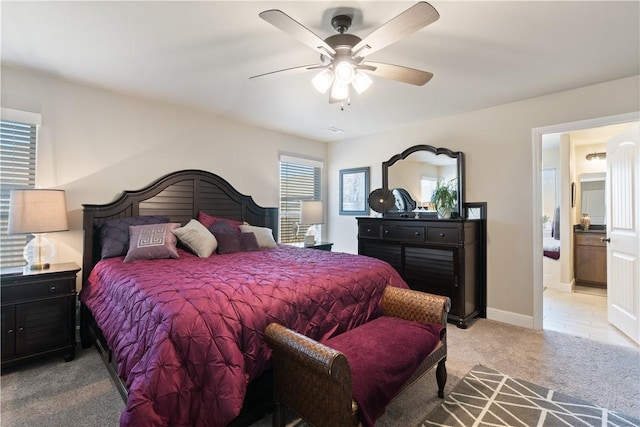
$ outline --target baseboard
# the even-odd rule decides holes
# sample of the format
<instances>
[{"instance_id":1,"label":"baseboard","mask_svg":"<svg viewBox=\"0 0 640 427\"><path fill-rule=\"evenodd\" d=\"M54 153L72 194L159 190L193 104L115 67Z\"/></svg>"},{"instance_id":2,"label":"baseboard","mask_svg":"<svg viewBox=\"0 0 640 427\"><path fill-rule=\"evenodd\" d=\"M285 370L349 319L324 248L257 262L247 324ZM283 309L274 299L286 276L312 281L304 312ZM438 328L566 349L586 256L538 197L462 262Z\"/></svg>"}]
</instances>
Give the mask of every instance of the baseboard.
<instances>
[{"instance_id":1,"label":"baseboard","mask_svg":"<svg viewBox=\"0 0 640 427\"><path fill-rule=\"evenodd\" d=\"M505 323L530 329L534 329L533 316L527 316L520 314L487 307L487 319L493 320Z\"/></svg>"},{"instance_id":2,"label":"baseboard","mask_svg":"<svg viewBox=\"0 0 640 427\"><path fill-rule=\"evenodd\" d=\"M570 283L564 282L560 282L558 288L555 288L558 290L563 292L572 293L574 290L575 286L575 282L573 279Z\"/></svg>"}]
</instances>

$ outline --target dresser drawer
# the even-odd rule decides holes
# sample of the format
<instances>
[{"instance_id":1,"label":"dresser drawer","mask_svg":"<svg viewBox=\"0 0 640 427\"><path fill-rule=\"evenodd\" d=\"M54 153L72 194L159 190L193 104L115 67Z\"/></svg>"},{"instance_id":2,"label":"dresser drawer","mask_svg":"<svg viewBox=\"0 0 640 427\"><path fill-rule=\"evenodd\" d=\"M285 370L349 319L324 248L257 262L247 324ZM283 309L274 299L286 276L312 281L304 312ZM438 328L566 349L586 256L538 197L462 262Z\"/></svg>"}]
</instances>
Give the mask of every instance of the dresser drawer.
<instances>
[{"instance_id":1,"label":"dresser drawer","mask_svg":"<svg viewBox=\"0 0 640 427\"><path fill-rule=\"evenodd\" d=\"M360 224L358 228L358 236L368 238L380 238L380 226L376 224L368 224Z\"/></svg>"},{"instance_id":2,"label":"dresser drawer","mask_svg":"<svg viewBox=\"0 0 640 427\"><path fill-rule=\"evenodd\" d=\"M384 239L405 241L406 242L423 242L425 234L425 228L421 226L409 226L387 225L382 226L382 238Z\"/></svg>"},{"instance_id":3,"label":"dresser drawer","mask_svg":"<svg viewBox=\"0 0 640 427\"><path fill-rule=\"evenodd\" d=\"M460 242L459 235L459 228L455 227L451 227L429 226L427 229L427 234L426 241L433 243L445 243L456 244Z\"/></svg>"},{"instance_id":4,"label":"dresser drawer","mask_svg":"<svg viewBox=\"0 0 640 427\"><path fill-rule=\"evenodd\" d=\"M14 285L7 285L2 287L1 293L2 303L14 302L28 299L32 300L34 299L47 298L71 294L75 292L75 279L65 278L54 280L50 280L33 281L29 283L18 283Z\"/></svg>"}]
</instances>

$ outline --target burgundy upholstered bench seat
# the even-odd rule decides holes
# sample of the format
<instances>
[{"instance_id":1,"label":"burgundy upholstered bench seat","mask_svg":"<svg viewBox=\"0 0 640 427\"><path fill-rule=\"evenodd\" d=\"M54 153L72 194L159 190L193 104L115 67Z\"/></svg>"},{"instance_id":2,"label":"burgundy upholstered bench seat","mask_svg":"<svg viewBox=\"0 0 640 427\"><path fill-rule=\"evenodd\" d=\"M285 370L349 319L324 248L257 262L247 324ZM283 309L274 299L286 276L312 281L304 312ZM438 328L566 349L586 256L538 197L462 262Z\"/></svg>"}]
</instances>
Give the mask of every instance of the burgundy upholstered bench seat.
<instances>
[{"instance_id":1,"label":"burgundy upholstered bench seat","mask_svg":"<svg viewBox=\"0 0 640 427\"><path fill-rule=\"evenodd\" d=\"M363 425L374 425L376 419L382 415L388 403L395 398L423 361L433 350L440 340L440 334L443 329L441 324L426 324L395 317L381 316L358 327L325 341L325 345L341 352L345 355L351 368L353 397L358 404Z\"/></svg>"},{"instance_id":2,"label":"burgundy upholstered bench seat","mask_svg":"<svg viewBox=\"0 0 640 427\"><path fill-rule=\"evenodd\" d=\"M406 289L387 287L381 305L382 316L321 343L273 322L265 330L265 338L273 351L272 360L274 376L274 426L284 426L285 419L283 406L287 406L311 424L317 426L341 426L374 425L376 419L383 414L388 403L417 378L437 365L436 374L439 397L443 397L446 378L445 364L447 351L445 327L450 300L444 297Z\"/></svg>"}]
</instances>

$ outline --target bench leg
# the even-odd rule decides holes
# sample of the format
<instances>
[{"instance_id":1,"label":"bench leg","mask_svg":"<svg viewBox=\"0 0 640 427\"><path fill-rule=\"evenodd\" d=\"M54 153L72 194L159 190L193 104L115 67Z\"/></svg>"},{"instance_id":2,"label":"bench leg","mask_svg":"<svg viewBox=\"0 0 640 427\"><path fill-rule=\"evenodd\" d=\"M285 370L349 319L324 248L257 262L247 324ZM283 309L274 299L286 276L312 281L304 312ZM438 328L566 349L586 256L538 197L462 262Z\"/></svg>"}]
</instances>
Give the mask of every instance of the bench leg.
<instances>
[{"instance_id":1,"label":"bench leg","mask_svg":"<svg viewBox=\"0 0 640 427\"><path fill-rule=\"evenodd\" d=\"M285 427L285 409L283 404L279 403L275 403L272 421L272 426L275 427Z\"/></svg>"},{"instance_id":2,"label":"bench leg","mask_svg":"<svg viewBox=\"0 0 640 427\"><path fill-rule=\"evenodd\" d=\"M438 387L438 398L444 398L444 390L447 378L447 373L445 363L446 360L442 359L438 364L436 370L436 376Z\"/></svg>"}]
</instances>

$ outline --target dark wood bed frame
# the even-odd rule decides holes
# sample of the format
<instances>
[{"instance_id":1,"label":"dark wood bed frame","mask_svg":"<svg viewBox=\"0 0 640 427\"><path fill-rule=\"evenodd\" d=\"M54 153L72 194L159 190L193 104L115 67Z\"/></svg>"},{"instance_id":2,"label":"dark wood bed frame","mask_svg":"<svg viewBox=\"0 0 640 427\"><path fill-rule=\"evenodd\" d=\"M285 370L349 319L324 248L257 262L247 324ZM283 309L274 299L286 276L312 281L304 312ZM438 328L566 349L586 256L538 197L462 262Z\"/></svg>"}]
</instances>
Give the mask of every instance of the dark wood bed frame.
<instances>
[{"instance_id":1,"label":"dark wood bed frame","mask_svg":"<svg viewBox=\"0 0 640 427\"><path fill-rule=\"evenodd\" d=\"M83 205L83 222L84 234L82 284L84 284L93 268L100 259L100 245L98 231L100 226L111 219L144 215L164 215L169 217L171 221L186 224L191 218L197 218L199 210L214 216L244 221L253 225L271 228L276 239L278 234L278 209L261 207L255 203L251 197L241 194L224 179L210 172L199 170L184 170L165 175L148 186L137 191L124 191L116 200L104 205L87 204ZM127 387L123 380L118 376L117 365L112 352L89 310L81 303L81 316L80 327L82 348L87 348L95 344L118 390L126 402L127 396ZM252 382L249 386L241 414L229 425L233 426L246 426L259 419L272 408L271 372L267 372Z\"/></svg>"}]
</instances>

